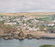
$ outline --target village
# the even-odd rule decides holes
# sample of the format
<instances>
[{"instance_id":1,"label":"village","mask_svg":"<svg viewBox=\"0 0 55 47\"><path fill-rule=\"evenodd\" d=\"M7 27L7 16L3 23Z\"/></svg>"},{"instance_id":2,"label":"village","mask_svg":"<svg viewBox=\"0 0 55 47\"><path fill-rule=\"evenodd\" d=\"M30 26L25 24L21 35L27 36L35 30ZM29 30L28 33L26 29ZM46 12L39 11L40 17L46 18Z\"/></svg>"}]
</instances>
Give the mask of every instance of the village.
<instances>
[{"instance_id":1,"label":"village","mask_svg":"<svg viewBox=\"0 0 55 47\"><path fill-rule=\"evenodd\" d=\"M24 31L25 30L27 32L34 32L35 30L35 32L39 31L43 31L47 33L55 33L55 29L54 31L55 27L55 20L53 20L48 22L37 20L41 18L34 17L30 17L22 15L20 16L15 16L17 15L13 16L0 16L0 22L5 25L11 26L19 31L23 30Z\"/></svg>"}]
</instances>

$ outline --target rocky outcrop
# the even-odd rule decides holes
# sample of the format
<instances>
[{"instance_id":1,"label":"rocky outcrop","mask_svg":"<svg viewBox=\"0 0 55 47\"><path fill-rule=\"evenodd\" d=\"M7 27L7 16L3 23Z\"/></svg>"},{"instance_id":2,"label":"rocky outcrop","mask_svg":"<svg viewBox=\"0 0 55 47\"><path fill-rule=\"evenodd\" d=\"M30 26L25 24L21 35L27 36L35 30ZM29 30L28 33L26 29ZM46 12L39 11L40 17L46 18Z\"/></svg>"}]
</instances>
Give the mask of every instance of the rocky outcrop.
<instances>
[{"instance_id":1,"label":"rocky outcrop","mask_svg":"<svg viewBox=\"0 0 55 47\"><path fill-rule=\"evenodd\" d=\"M30 39L40 39L42 37L37 35L36 36L31 34L27 34L27 38Z\"/></svg>"},{"instance_id":2,"label":"rocky outcrop","mask_svg":"<svg viewBox=\"0 0 55 47\"><path fill-rule=\"evenodd\" d=\"M30 39L34 38L33 37L31 34L27 34L27 38Z\"/></svg>"},{"instance_id":3,"label":"rocky outcrop","mask_svg":"<svg viewBox=\"0 0 55 47\"><path fill-rule=\"evenodd\" d=\"M18 39L25 39L26 36L25 35L22 31L18 34Z\"/></svg>"},{"instance_id":4,"label":"rocky outcrop","mask_svg":"<svg viewBox=\"0 0 55 47\"><path fill-rule=\"evenodd\" d=\"M2 38L7 40L10 39L17 39L22 40L26 38L29 39L40 39L44 37L42 36L48 36L48 38L51 37L52 38L53 37L54 39L55 35L55 34L50 33L38 32L26 33L25 33L21 31L22 32L16 33L4 34L3 33L1 37L4 37Z\"/></svg>"},{"instance_id":5,"label":"rocky outcrop","mask_svg":"<svg viewBox=\"0 0 55 47\"><path fill-rule=\"evenodd\" d=\"M13 35L12 37L5 37L2 39L8 40L9 39L13 39Z\"/></svg>"}]
</instances>

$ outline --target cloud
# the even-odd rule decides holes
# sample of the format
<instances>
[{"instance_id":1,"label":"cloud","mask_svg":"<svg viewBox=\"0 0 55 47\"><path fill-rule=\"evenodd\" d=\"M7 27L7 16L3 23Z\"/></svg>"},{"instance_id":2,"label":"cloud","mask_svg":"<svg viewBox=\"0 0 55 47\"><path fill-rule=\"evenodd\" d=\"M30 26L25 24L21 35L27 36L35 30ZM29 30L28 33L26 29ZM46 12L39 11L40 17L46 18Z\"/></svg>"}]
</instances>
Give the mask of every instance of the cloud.
<instances>
[{"instance_id":1,"label":"cloud","mask_svg":"<svg viewBox=\"0 0 55 47\"><path fill-rule=\"evenodd\" d=\"M55 12L55 0L0 0L0 13L8 13L21 12Z\"/></svg>"}]
</instances>

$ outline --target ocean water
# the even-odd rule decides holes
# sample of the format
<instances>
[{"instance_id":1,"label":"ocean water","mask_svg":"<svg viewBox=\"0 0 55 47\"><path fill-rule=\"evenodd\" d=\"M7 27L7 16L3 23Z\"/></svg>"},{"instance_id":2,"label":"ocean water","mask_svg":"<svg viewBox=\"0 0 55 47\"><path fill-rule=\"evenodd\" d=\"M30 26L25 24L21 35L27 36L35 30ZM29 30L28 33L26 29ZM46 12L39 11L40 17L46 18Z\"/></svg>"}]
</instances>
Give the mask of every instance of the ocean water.
<instances>
[{"instance_id":1,"label":"ocean water","mask_svg":"<svg viewBox=\"0 0 55 47\"><path fill-rule=\"evenodd\" d=\"M28 46L33 47L39 47L41 45L47 44L51 45L55 45L55 40L48 40L38 39L40 40L34 39L30 39L18 40L18 39L6 40L0 38L0 47L24 47Z\"/></svg>"}]
</instances>

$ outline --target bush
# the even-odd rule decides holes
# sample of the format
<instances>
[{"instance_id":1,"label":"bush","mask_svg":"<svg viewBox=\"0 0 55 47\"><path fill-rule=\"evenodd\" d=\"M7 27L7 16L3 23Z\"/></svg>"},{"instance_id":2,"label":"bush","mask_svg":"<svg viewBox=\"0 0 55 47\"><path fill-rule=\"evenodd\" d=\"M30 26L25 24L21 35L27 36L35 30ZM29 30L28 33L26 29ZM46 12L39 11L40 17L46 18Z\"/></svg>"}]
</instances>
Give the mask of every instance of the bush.
<instances>
[{"instance_id":1,"label":"bush","mask_svg":"<svg viewBox=\"0 0 55 47\"><path fill-rule=\"evenodd\" d=\"M39 47L55 47L55 46L51 45L43 45L41 46Z\"/></svg>"}]
</instances>

